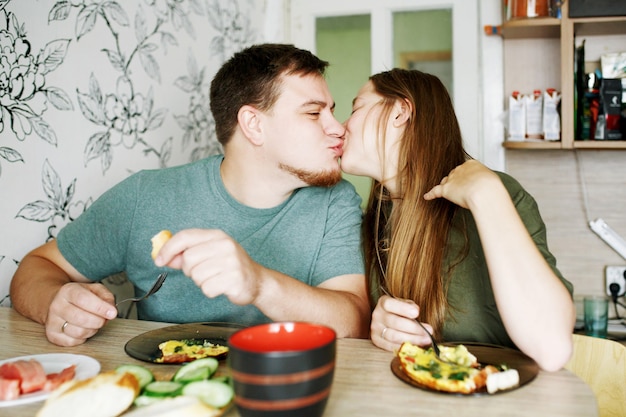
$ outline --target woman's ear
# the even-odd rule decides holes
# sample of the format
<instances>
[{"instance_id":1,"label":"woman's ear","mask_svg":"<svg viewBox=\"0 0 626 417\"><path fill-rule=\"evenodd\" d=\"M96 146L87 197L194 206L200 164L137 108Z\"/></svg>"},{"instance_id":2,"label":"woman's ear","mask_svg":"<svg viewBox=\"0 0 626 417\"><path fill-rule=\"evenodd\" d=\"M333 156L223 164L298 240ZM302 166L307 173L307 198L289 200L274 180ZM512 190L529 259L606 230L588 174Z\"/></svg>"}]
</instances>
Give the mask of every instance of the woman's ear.
<instances>
[{"instance_id":1,"label":"woman's ear","mask_svg":"<svg viewBox=\"0 0 626 417\"><path fill-rule=\"evenodd\" d=\"M263 144L263 140L261 124L261 118L259 112L259 110L252 106L248 105L244 105L239 109L238 116L238 123L245 137L254 145L259 146Z\"/></svg>"},{"instance_id":2,"label":"woman's ear","mask_svg":"<svg viewBox=\"0 0 626 417\"><path fill-rule=\"evenodd\" d=\"M394 117L393 122L393 126L397 128L405 124L410 118L412 111L411 112L412 107L409 101L405 99L406 100L397 100L393 110Z\"/></svg>"}]
</instances>

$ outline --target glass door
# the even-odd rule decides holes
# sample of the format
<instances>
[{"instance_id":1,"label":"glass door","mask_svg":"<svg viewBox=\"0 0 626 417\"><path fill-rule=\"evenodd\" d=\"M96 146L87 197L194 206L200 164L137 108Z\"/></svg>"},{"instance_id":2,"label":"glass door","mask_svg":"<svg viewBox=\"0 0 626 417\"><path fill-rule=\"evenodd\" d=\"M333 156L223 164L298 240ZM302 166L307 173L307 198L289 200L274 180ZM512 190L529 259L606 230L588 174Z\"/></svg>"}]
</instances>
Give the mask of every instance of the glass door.
<instances>
[{"instance_id":1,"label":"glass door","mask_svg":"<svg viewBox=\"0 0 626 417\"><path fill-rule=\"evenodd\" d=\"M341 122L349 116L353 97L369 75L395 67L414 68L437 75L446 85L454 102L468 152L477 159L482 159L482 151L478 133L480 119L478 89L479 84L478 57L478 0L342 0L292 0L291 36L293 44L313 51L321 58L330 62L327 79L337 105L335 114ZM368 195L370 179L347 176L364 198Z\"/></svg>"}]
</instances>

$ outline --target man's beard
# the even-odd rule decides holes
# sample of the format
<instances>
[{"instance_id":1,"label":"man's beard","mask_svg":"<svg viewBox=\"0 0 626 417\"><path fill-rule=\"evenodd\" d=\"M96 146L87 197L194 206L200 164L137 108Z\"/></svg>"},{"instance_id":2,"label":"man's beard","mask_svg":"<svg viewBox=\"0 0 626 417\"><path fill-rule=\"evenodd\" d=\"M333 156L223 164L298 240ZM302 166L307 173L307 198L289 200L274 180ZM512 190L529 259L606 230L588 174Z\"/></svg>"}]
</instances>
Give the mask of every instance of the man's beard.
<instances>
[{"instance_id":1,"label":"man's beard","mask_svg":"<svg viewBox=\"0 0 626 417\"><path fill-rule=\"evenodd\" d=\"M280 164L279 167L283 170L295 176L309 186L328 187L335 185L342 179L342 174L340 169L314 172L298 169L284 164Z\"/></svg>"}]
</instances>

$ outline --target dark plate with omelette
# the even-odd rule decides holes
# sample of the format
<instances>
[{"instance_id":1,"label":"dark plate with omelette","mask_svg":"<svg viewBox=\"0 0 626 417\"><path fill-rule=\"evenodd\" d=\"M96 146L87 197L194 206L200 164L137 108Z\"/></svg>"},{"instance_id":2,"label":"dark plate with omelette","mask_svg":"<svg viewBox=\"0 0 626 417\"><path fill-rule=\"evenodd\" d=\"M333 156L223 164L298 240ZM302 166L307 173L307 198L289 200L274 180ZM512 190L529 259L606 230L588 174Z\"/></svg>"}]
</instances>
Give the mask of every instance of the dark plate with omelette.
<instances>
[{"instance_id":1,"label":"dark plate with omelette","mask_svg":"<svg viewBox=\"0 0 626 417\"><path fill-rule=\"evenodd\" d=\"M124 349L127 354L133 358L152 363L184 363L202 357L214 357L219 360L226 359L228 351L228 340L231 334L246 326L233 323L208 322L175 325L161 328L140 334L127 342ZM173 360L163 360L173 349L176 354ZM198 354L198 348L202 346L209 347ZM169 344L176 345L169 350ZM188 356L186 360L180 359L184 356ZM163 355L167 349L169 353Z\"/></svg>"}]
</instances>

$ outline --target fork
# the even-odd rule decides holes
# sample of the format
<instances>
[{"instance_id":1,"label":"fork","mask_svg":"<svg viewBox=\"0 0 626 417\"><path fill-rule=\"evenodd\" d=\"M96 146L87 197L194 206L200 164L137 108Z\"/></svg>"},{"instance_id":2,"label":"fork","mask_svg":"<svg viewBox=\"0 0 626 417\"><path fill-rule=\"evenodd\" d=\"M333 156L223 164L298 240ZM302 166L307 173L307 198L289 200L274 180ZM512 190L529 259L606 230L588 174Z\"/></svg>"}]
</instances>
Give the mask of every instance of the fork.
<instances>
[{"instance_id":1,"label":"fork","mask_svg":"<svg viewBox=\"0 0 626 417\"><path fill-rule=\"evenodd\" d=\"M417 317L415 320L418 324L428 335L430 337L431 343L432 348L435 355L440 361L447 363L451 363L457 364L441 357L441 353L439 348L433 336L427 329L419 320Z\"/></svg>"},{"instance_id":2,"label":"fork","mask_svg":"<svg viewBox=\"0 0 626 417\"><path fill-rule=\"evenodd\" d=\"M168 274L168 272L164 272L160 274L150 290L140 297L131 297L120 301L115 304L116 307L123 303L130 301L134 303L139 302L147 298L155 293L160 289Z\"/></svg>"},{"instance_id":3,"label":"fork","mask_svg":"<svg viewBox=\"0 0 626 417\"><path fill-rule=\"evenodd\" d=\"M445 359L441 357L441 353L439 348L433 336L423 324L419 320L419 318L414 318L417 323L425 332L429 337L431 341L431 345L434 353L437 358L442 362L456 365L456 363ZM388 291L384 286L379 286L382 293L392 298L395 298Z\"/></svg>"}]
</instances>

